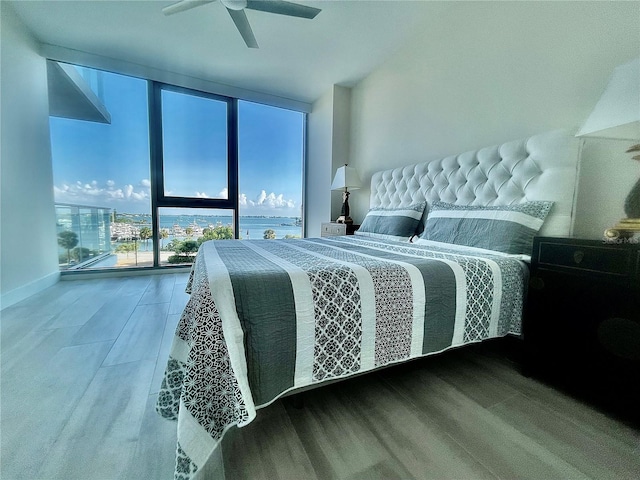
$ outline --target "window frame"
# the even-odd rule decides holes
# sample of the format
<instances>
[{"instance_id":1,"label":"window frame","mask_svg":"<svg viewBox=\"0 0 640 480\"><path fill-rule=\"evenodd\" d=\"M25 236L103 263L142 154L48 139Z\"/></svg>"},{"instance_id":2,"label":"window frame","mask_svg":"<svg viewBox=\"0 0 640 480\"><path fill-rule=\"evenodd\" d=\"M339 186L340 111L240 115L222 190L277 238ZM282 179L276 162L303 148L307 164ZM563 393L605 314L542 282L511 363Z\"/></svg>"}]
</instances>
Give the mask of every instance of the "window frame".
<instances>
[{"instance_id":1,"label":"window frame","mask_svg":"<svg viewBox=\"0 0 640 480\"><path fill-rule=\"evenodd\" d=\"M148 80L149 127L151 200L153 239L153 267L167 268L160 264L160 234L159 209L163 207L224 209L232 211L234 238L239 239L238 192L238 99L164 83ZM162 94L164 90L227 103L227 184L228 192L227 199L213 198L198 198L179 196L166 196L164 188L164 176Z\"/></svg>"},{"instance_id":2,"label":"window frame","mask_svg":"<svg viewBox=\"0 0 640 480\"><path fill-rule=\"evenodd\" d=\"M53 60L72 65L140 79L147 82L148 133L149 137L149 158L151 225L152 230L153 260L152 266L78 270L72 271L60 271L62 275L82 275L105 274L118 272L184 268L184 265L161 265L160 260L160 228L159 209L164 207L173 208L194 208L227 210L232 213L233 221L234 239L240 239L239 170L239 120L238 105L240 100L255 103L259 103L303 114L303 120L301 196L302 236L306 235L306 218L307 214L306 199L306 175L308 156L308 110L303 108L295 108L289 105L281 105L251 98L233 97L194 88L173 84L134 74L94 65L88 65L76 59L65 60ZM227 181L228 195L226 199L216 198L199 198L179 196L166 196L164 190L164 178L162 96L164 90L223 102L227 103Z\"/></svg>"}]
</instances>

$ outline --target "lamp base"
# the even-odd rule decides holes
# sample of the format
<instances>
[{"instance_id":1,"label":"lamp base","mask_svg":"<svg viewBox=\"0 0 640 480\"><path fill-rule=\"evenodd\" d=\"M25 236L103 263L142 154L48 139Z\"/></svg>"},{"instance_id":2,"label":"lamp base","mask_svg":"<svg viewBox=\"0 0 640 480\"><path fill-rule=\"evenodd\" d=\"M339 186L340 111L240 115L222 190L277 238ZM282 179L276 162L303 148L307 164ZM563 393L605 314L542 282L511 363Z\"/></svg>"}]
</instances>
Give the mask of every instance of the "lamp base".
<instances>
[{"instance_id":1,"label":"lamp base","mask_svg":"<svg viewBox=\"0 0 640 480\"><path fill-rule=\"evenodd\" d=\"M336 223L342 223L349 224L353 224L353 219L349 216L344 216L342 215L336 219Z\"/></svg>"},{"instance_id":2,"label":"lamp base","mask_svg":"<svg viewBox=\"0 0 640 480\"><path fill-rule=\"evenodd\" d=\"M605 230L604 235L606 239L614 241L618 239L627 239L633 237L636 233L640 232L640 218L626 218L621 220L613 227Z\"/></svg>"},{"instance_id":3,"label":"lamp base","mask_svg":"<svg viewBox=\"0 0 640 480\"><path fill-rule=\"evenodd\" d=\"M627 216L632 218L636 218L640 217L640 180L638 180L632 188L625 200L624 207L624 211Z\"/></svg>"}]
</instances>

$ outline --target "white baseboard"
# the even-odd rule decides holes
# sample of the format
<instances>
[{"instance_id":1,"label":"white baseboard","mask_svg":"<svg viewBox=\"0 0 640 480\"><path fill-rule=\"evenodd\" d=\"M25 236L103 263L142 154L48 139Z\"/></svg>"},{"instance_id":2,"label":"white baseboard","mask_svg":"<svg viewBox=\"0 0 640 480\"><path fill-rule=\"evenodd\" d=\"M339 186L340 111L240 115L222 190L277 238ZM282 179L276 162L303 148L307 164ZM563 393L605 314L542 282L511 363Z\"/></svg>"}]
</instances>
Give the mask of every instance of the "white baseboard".
<instances>
[{"instance_id":1,"label":"white baseboard","mask_svg":"<svg viewBox=\"0 0 640 480\"><path fill-rule=\"evenodd\" d=\"M0 310L4 309L21 301L36 293L37 293L55 284L60 280L60 272L56 271L39 279L5 293L2 294L0 298Z\"/></svg>"}]
</instances>

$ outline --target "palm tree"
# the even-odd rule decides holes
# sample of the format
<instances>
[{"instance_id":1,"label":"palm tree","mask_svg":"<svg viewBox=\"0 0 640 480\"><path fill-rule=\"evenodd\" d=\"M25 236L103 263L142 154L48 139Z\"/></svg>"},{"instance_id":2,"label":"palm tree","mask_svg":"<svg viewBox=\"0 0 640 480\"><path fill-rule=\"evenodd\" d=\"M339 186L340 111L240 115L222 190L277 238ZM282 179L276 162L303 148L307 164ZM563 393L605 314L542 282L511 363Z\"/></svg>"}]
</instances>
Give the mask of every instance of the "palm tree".
<instances>
[{"instance_id":1,"label":"palm tree","mask_svg":"<svg viewBox=\"0 0 640 480\"><path fill-rule=\"evenodd\" d=\"M163 248L163 244L162 240L168 238L169 234L169 233L168 229L164 228L160 230L160 234L159 234L161 241L161 249Z\"/></svg>"},{"instance_id":2,"label":"palm tree","mask_svg":"<svg viewBox=\"0 0 640 480\"><path fill-rule=\"evenodd\" d=\"M145 226L140 229L139 234L140 239L145 241L145 246L149 245L148 244L148 239L149 239L153 236L151 228Z\"/></svg>"},{"instance_id":3,"label":"palm tree","mask_svg":"<svg viewBox=\"0 0 640 480\"><path fill-rule=\"evenodd\" d=\"M76 233L72 231L68 230L64 230L58 234L58 244L63 248L67 249L67 255L68 265L70 262L71 255L70 251L78 244L78 237Z\"/></svg>"},{"instance_id":4,"label":"palm tree","mask_svg":"<svg viewBox=\"0 0 640 480\"><path fill-rule=\"evenodd\" d=\"M276 237L276 232L272 229L268 229L264 231L263 236L264 239L275 239Z\"/></svg>"}]
</instances>

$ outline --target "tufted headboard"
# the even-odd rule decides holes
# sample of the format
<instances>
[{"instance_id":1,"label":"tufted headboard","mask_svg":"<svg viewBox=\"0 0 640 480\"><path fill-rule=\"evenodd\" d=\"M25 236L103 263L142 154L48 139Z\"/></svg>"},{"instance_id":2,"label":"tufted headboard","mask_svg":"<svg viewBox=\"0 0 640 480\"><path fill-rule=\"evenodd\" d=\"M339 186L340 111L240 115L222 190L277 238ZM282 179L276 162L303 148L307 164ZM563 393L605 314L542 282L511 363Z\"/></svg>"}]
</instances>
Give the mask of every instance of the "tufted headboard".
<instances>
[{"instance_id":1,"label":"tufted headboard","mask_svg":"<svg viewBox=\"0 0 640 480\"><path fill-rule=\"evenodd\" d=\"M573 227L573 210L579 153L577 140L563 131L554 131L519 140L426 162L374 173L371 179L371 189L370 206L401 207L425 200L429 203L439 200L460 205L509 205L535 200L554 200L554 205L541 230L540 235L570 235Z\"/></svg>"}]
</instances>

